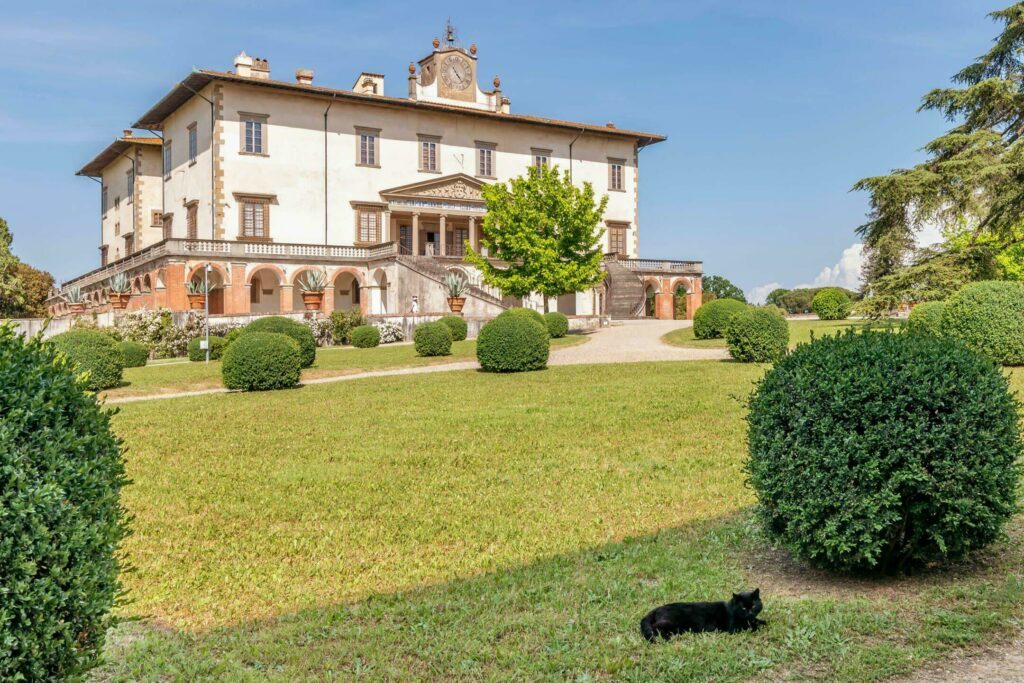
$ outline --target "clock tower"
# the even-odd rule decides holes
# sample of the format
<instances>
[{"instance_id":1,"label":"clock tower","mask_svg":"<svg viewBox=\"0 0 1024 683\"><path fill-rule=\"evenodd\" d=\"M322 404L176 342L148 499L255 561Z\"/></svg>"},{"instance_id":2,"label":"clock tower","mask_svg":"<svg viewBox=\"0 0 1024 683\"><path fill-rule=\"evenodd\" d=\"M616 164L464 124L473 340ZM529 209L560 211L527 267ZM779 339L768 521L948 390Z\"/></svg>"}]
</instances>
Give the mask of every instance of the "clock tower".
<instances>
[{"instance_id":1,"label":"clock tower","mask_svg":"<svg viewBox=\"0 0 1024 683\"><path fill-rule=\"evenodd\" d=\"M410 82L409 95L411 99L431 101L508 113L508 100L502 96L499 78L494 78L494 91L483 91L478 84L478 71L477 48L474 43L468 49L458 46L454 27L449 22L445 28L445 41L434 38L432 53L419 61L419 74L414 65L410 65Z\"/></svg>"}]
</instances>

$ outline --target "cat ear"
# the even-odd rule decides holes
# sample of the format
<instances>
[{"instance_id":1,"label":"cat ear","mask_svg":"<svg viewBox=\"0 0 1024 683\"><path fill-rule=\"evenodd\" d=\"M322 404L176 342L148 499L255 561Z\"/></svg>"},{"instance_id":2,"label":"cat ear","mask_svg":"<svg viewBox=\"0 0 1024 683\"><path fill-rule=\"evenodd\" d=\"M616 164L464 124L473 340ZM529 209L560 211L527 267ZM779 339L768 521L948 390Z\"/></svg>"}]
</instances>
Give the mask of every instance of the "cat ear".
<instances>
[{"instance_id":1,"label":"cat ear","mask_svg":"<svg viewBox=\"0 0 1024 683\"><path fill-rule=\"evenodd\" d=\"M756 599L759 599L759 588L755 588L755 589L752 593L752 597Z\"/></svg>"},{"instance_id":2,"label":"cat ear","mask_svg":"<svg viewBox=\"0 0 1024 683\"><path fill-rule=\"evenodd\" d=\"M735 600L739 600L740 598L739 594L735 593L732 593L732 599Z\"/></svg>"}]
</instances>

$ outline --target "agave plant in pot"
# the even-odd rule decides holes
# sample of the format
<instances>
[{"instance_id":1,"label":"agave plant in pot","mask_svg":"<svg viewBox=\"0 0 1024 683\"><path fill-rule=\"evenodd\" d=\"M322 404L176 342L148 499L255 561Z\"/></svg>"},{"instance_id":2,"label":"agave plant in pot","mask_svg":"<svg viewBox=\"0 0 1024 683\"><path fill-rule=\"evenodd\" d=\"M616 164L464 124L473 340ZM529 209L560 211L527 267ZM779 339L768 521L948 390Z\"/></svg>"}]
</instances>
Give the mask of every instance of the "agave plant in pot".
<instances>
[{"instance_id":1,"label":"agave plant in pot","mask_svg":"<svg viewBox=\"0 0 1024 683\"><path fill-rule=\"evenodd\" d=\"M64 298L68 305L69 311L73 314L81 313L85 310L86 302L80 287L72 287L64 294Z\"/></svg>"},{"instance_id":2,"label":"agave plant in pot","mask_svg":"<svg viewBox=\"0 0 1024 683\"><path fill-rule=\"evenodd\" d=\"M456 273L450 272L444 278L442 285L446 295L448 305L453 313L460 314L465 304L465 294L467 287L466 281Z\"/></svg>"},{"instance_id":3,"label":"agave plant in pot","mask_svg":"<svg viewBox=\"0 0 1024 683\"><path fill-rule=\"evenodd\" d=\"M131 295L131 283L125 273L119 273L108 279L109 298L114 309L126 309Z\"/></svg>"},{"instance_id":4,"label":"agave plant in pot","mask_svg":"<svg viewBox=\"0 0 1024 683\"><path fill-rule=\"evenodd\" d=\"M299 280L303 302L306 309L312 311L319 311L322 306L325 290L328 283L328 279L326 271L322 270L311 270L306 272L303 278Z\"/></svg>"},{"instance_id":5,"label":"agave plant in pot","mask_svg":"<svg viewBox=\"0 0 1024 683\"><path fill-rule=\"evenodd\" d=\"M186 283L186 293L189 303L190 309L195 310L199 310L204 308L207 294L207 287L203 280L191 280Z\"/></svg>"}]
</instances>

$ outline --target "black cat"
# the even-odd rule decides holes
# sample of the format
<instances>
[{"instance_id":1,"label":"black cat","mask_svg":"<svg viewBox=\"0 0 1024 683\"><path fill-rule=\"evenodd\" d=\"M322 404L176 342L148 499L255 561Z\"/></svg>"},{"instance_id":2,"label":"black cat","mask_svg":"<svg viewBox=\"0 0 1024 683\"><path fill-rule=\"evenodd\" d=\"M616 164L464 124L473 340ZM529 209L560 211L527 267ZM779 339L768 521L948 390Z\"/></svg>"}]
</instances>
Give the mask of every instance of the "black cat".
<instances>
[{"instance_id":1,"label":"black cat","mask_svg":"<svg viewBox=\"0 0 1024 683\"><path fill-rule=\"evenodd\" d=\"M657 608L648 613L640 622L641 633L648 642L654 642L658 635L667 640L673 635L685 632L708 632L717 631L735 633L744 630L756 631L765 622L756 617L764 609L757 589L750 592L734 593L728 602L685 602L668 604Z\"/></svg>"}]
</instances>

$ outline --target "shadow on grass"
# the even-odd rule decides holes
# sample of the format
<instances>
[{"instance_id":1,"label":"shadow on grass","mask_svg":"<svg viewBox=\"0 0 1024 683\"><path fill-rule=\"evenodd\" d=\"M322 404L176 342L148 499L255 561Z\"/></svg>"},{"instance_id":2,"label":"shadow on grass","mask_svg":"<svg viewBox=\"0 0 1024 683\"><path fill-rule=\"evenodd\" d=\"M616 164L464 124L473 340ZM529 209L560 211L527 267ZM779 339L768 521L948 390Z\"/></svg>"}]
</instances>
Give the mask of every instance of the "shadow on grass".
<instances>
[{"instance_id":1,"label":"shadow on grass","mask_svg":"<svg viewBox=\"0 0 1024 683\"><path fill-rule=\"evenodd\" d=\"M938 574L845 585L845 579L818 577L817 589L795 594L776 585L777 574L760 564L779 560L751 534L748 511L538 561L531 564L402 592L372 595L364 599L201 632L181 632L144 621L126 625L112 635L107 666L98 673L99 680L325 679L412 680L527 680L740 681L758 675L773 679L872 680L905 672L927 660L1004 634L1024 604L1020 546L1000 549L982 568L959 567L950 578ZM666 644L649 645L638 636L638 621L651 607L674 600L720 599L760 583L769 627L756 633L685 636ZM830 582L844 587L834 594L825 589ZM272 600L272 596L253 595L256 601Z\"/></svg>"}]
</instances>

